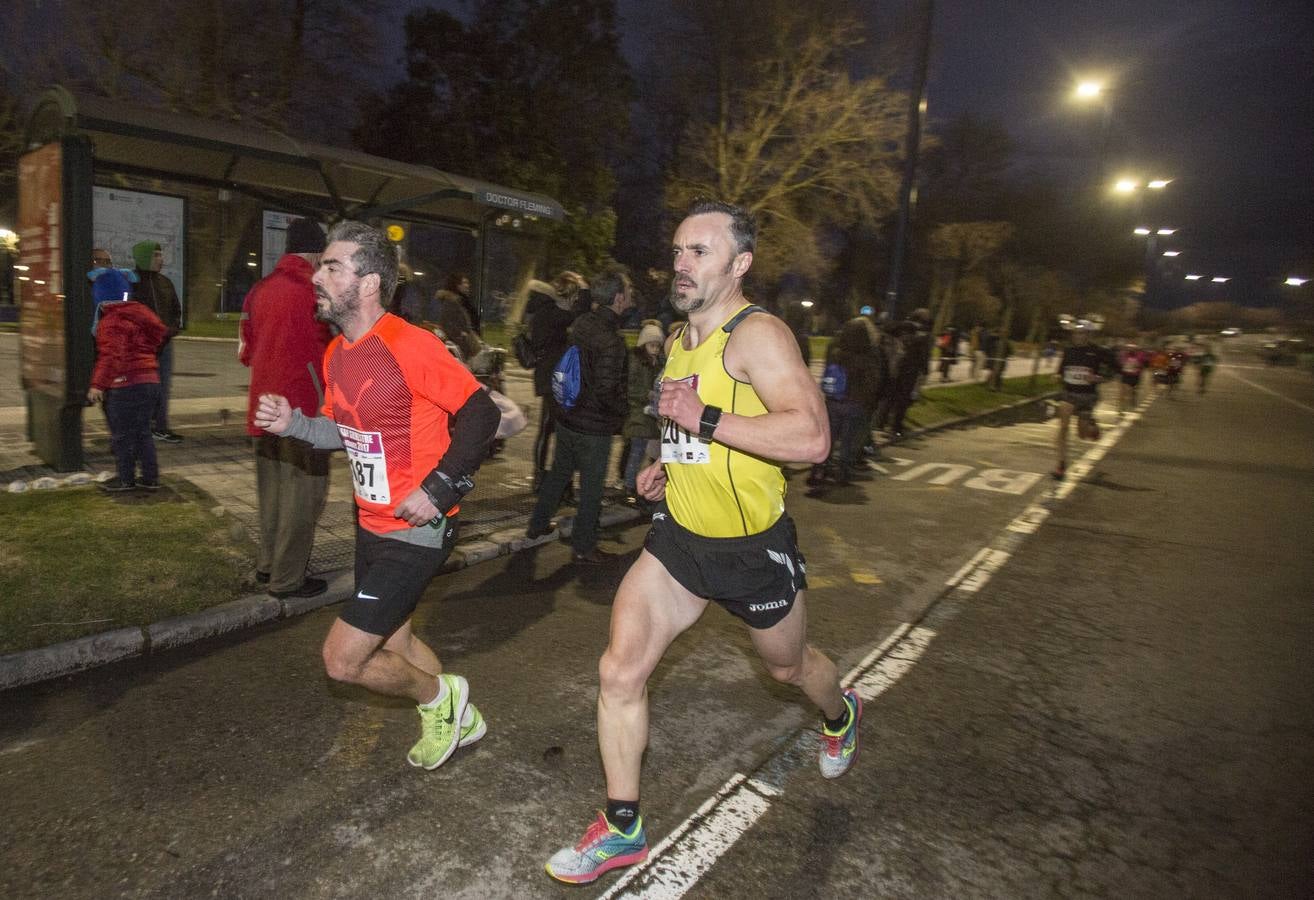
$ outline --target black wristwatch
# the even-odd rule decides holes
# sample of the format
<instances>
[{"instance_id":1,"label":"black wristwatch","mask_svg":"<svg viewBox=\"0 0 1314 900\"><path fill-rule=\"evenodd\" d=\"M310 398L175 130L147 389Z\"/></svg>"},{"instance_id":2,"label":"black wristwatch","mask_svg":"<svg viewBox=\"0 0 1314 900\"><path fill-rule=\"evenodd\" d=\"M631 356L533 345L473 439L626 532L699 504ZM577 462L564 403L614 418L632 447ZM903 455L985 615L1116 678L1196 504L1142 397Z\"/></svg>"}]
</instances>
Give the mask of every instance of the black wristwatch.
<instances>
[{"instance_id":1,"label":"black wristwatch","mask_svg":"<svg viewBox=\"0 0 1314 900\"><path fill-rule=\"evenodd\" d=\"M723 412L721 408L710 404L705 406L700 420L699 437L705 441L712 441L714 432L718 425Z\"/></svg>"},{"instance_id":2,"label":"black wristwatch","mask_svg":"<svg viewBox=\"0 0 1314 900\"><path fill-rule=\"evenodd\" d=\"M437 524L446 513L459 502L462 497L473 489L474 485L473 479L467 474L454 481L446 474L435 470L429 474L421 484L422 489L438 510L438 514L430 523Z\"/></svg>"}]
</instances>

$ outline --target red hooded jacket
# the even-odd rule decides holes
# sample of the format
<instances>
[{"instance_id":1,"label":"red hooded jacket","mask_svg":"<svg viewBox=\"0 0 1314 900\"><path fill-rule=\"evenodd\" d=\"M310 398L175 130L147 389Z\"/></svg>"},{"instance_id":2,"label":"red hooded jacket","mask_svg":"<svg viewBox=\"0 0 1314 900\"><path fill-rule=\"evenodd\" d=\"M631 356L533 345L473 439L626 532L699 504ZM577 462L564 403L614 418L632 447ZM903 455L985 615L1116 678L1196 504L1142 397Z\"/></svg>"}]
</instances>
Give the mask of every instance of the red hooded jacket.
<instances>
[{"instance_id":1,"label":"red hooded jacket","mask_svg":"<svg viewBox=\"0 0 1314 900\"><path fill-rule=\"evenodd\" d=\"M253 286L244 300L240 328L239 361L251 369L247 423L248 433L259 436L265 432L253 424L253 415L262 392L285 396L292 407L309 416L316 416L322 401L324 352L330 337L328 325L315 319L315 293L311 278L314 268L298 254L285 254L278 262L273 272Z\"/></svg>"},{"instance_id":2,"label":"red hooded jacket","mask_svg":"<svg viewBox=\"0 0 1314 900\"><path fill-rule=\"evenodd\" d=\"M156 314L141 302L130 301L104 302L100 307L100 318L96 333L97 357L91 380L91 387L104 391L143 383L160 382L156 355L168 335L168 329Z\"/></svg>"}]
</instances>

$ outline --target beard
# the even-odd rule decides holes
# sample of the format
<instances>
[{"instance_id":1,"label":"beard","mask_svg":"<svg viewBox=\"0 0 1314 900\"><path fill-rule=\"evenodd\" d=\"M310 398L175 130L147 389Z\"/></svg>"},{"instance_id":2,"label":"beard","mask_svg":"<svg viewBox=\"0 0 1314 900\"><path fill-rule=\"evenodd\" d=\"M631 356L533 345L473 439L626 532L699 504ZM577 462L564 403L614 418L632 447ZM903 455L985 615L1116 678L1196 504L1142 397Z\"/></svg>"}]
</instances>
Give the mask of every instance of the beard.
<instances>
[{"instance_id":1,"label":"beard","mask_svg":"<svg viewBox=\"0 0 1314 900\"><path fill-rule=\"evenodd\" d=\"M321 288L316 286L315 291L317 300L315 316L318 320L331 323L341 329L356 316L360 308L360 299L358 286L353 284L342 292L336 300ZM318 301L323 301L327 303L326 307Z\"/></svg>"}]
</instances>

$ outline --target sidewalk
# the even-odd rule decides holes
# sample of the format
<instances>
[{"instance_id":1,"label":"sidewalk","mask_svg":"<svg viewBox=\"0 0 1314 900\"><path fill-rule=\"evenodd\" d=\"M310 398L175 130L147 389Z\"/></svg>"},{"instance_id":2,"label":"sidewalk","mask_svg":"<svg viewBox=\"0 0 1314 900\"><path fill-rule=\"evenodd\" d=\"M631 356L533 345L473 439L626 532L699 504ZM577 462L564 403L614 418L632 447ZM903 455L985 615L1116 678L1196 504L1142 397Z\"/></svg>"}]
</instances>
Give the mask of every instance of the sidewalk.
<instances>
[{"instance_id":1,"label":"sidewalk","mask_svg":"<svg viewBox=\"0 0 1314 900\"><path fill-rule=\"evenodd\" d=\"M330 581L329 591L319 597L298 601L276 601L261 592L192 616L75 640L41 650L0 656L0 690L187 643L265 621L297 615L344 599L352 589L350 574L354 553L354 505L347 467L334 460L326 509L319 520L308 573ZM214 499L214 514L225 516L258 541L259 527L253 456L244 426L245 396L228 392L210 397L180 397L171 404L174 427L186 436L181 444L157 444L163 480L190 481ZM508 441L502 453L485 463L476 476L477 487L463 505L459 541L444 571L452 571L569 535L573 520L572 507L559 510L560 533L528 542L523 535L536 498L530 490L532 471L531 457L537 410L528 373L513 366L507 374L507 393L525 408L532 425ZM44 465L21 435L23 420L9 422L22 407L0 405L0 482L0 488L30 490L67 483L76 473L59 473ZM114 467L102 418L92 409L84 419L85 474L112 473ZM604 498L602 524L615 525L638 518L638 512L623 503L620 491L613 489ZM17 371L0 351L0 381L9 381L0 395L0 404L11 399ZM1031 373L1031 360L1013 360L1005 373L1011 377ZM177 353L180 361L197 348L184 338ZM909 431L914 434L960 424L958 420ZM926 386L931 391L942 385L936 373ZM231 390L232 371L221 374ZM963 376L946 385L968 383ZM966 364L955 367L965 377ZM820 378L819 362L811 367Z\"/></svg>"}]
</instances>

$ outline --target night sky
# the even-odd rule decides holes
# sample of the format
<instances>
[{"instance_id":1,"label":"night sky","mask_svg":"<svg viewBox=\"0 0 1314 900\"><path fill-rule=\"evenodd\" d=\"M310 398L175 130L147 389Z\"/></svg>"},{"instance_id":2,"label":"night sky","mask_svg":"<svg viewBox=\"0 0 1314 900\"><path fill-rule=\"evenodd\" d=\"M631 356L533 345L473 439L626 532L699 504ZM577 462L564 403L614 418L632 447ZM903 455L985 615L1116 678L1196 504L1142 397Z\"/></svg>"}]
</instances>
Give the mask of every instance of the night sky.
<instances>
[{"instance_id":1,"label":"night sky","mask_svg":"<svg viewBox=\"0 0 1314 900\"><path fill-rule=\"evenodd\" d=\"M931 78L928 93L930 129L964 113L1001 122L1018 142L1017 177L1040 177L1076 191L1096 180L1100 112L1073 104L1069 94L1077 78L1098 75L1108 80L1112 110L1104 160L1108 180L1120 174L1173 178L1173 184L1126 214L1181 229L1172 239L1190 270L1232 276L1235 282L1213 289L1182 283L1176 303L1208 298L1270 304L1282 296L1276 283L1289 274L1314 275L1314 3L1231 0L1114 0L1105 3L1068 0L936 0ZM619 0L625 51L637 68L661 23L665 4L636 0ZM879 42L905 27L915 0L869 0L867 7ZM402 46L400 19L405 9L435 4L461 14L460 0L428 4L413 0L398 5L397 43Z\"/></svg>"},{"instance_id":2,"label":"night sky","mask_svg":"<svg viewBox=\"0 0 1314 900\"><path fill-rule=\"evenodd\" d=\"M1104 75L1114 90L1106 166L1110 178L1121 173L1175 179L1142 210L1147 223L1180 227L1174 238L1190 270L1237 277L1233 300L1262 300L1276 277L1300 273L1314 261L1314 7L1309 4L1198 0L1187 2L1026 2L1003 0L936 2L935 43L929 101L933 121L967 112L1001 121L1022 145L1021 167L1072 185L1094 173L1100 113L1071 103L1069 88L1080 75Z\"/></svg>"}]
</instances>

